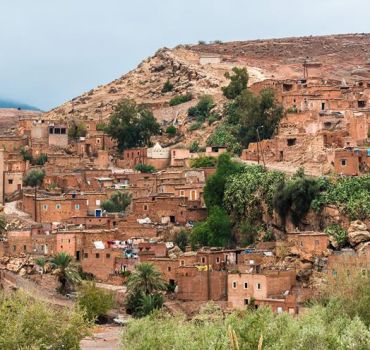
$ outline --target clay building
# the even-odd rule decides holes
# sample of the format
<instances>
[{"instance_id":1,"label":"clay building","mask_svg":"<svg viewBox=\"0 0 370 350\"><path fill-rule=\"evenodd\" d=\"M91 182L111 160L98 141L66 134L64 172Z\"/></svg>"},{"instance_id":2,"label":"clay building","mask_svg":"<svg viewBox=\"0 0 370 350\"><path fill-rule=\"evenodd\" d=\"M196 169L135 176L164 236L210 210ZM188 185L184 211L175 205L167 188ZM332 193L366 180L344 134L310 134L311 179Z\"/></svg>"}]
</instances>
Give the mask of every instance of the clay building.
<instances>
[{"instance_id":1,"label":"clay building","mask_svg":"<svg viewBox=\"0 0 370 350\"><path fill-rule=\"evenodd\" d=\"M287 234L287 240L288 244L292 244L302 251L308 254L318 255L322 255L327 249L329 244L329 237L326 233L318 232L293 232Z\"/></svg>"}]
</instances>

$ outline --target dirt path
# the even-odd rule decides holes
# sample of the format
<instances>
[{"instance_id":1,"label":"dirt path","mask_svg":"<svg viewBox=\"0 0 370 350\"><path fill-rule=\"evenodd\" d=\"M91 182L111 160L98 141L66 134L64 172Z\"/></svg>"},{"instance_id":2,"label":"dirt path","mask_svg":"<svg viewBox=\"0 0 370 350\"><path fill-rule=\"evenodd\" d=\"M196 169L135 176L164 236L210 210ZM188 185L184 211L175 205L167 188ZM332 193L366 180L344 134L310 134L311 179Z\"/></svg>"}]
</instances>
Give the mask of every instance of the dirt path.
<instances>
[{"instance_id":1,"label":"dirt path","mask_svg":"<svg viewBox=\"0 0 370 350\"><path fill-rule=\"evenodd\" d=\"M120 348L119 344L120 340L120 336L122 328L118 326L113 326L102 326L93 333L93 335L82 340L80 344L82 350L119 350Z\"/></svg>"}]
</instances>

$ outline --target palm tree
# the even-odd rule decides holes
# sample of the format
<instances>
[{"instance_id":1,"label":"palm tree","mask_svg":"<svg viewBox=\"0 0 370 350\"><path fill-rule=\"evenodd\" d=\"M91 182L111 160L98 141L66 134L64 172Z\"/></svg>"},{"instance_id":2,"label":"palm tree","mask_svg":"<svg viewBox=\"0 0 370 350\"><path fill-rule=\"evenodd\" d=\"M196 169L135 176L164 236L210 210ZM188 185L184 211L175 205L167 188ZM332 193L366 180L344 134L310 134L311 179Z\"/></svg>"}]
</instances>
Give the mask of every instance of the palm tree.
<instances>
[{"instance_id":1,"label":"palm tree","mask_svg":"<svg viewBox=\"0 0 370 350\"><path fill-rule=\"evenodd\" d=\"M45 268L47 261L44 257L41 257L35 260L36 265L38 265L42 270L42 274L46 273L45 272Z\"/></svg>"},{"instance_id":2,"label":"palm tree","mask_svg":"<svg viewBox=\"0 0 370 350\"><path fill-rule=\"evenodd\" d=\"M65 294L74 284L78 284L81 280L81 277L77 266L73 263L72 258L70 255L62 251L52 258L51 263L55 269L54 273L57 275L60 285L60 293Z\"/></svg>"},{"instance_id":3,"label":"palm tree","mask_svg":"<svg viewBox=\"0 0 370 350\"><path fill-rule=\"evenodd\" d=\"M152 294L158 291L166 290L166 286L165 282L162 277L162 273L156 269L155 265L148 263L141 263L136 266L136 271L130 275L127 281L127 293L130 294L134 293L138 293L146 295Z\"/></svg>"}]
</instances>

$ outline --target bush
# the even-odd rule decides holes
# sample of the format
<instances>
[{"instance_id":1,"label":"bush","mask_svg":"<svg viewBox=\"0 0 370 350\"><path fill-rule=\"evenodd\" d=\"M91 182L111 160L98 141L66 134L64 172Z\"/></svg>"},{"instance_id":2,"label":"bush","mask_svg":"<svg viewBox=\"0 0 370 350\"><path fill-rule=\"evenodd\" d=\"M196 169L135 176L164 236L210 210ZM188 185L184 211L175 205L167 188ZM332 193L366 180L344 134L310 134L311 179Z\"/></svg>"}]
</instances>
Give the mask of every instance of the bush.
<instances>
[{"instance_id":1,"label":"bush","mask_svg":"<svg viewBox=\"0 0 370 350\"><path fill-rule=\"evenodd\" d=\"M192 100L193 97L191 93L189 93L185 95L179 95L174 97L169 101L169 105L171 106L175 106L189 101Z\"/></svg>"},{"instance_id":2,"label":"bush","mask_svg":"<svg viewBox=\"0 0 370 350\"><path fill-rule=\"evenodd\" d=\"M85 310L85 314L88 320L94 321L100 317L105 316L115 305L114 299L112 294L96 287L95 283L91 282L87 282L82 284L78 291L78 296L77 301L80 307Z\"/></svg>"},{"instance_id":3,"label":"bush","mask_svg":"<svg viewBox=\"0 0 370 350\"><path fill-rule=\"evenodd\" d=\"M194 117L196 118L198 122L204 122L209 116L212 109L216 106L212 97L213 96L207 95L202 95L196 105L188 109L188 116L190 117Z\"/></svg>"},{"instance_id":4,"label":"bush","mask_svg":"<svg viewBox=\"0 0 370 350\"><path fill-rule=\"evenodd\" d=\"M330 224L325 228L324 232L333 237L338 244L338 248L341 248L346 245L348 240L347 231L344 229L338 224Z\"/></svg>"},{"instance_id":5,"label":"bush","mask_svg":"<svg viewBox=\"0 0 370 350\"><path fill-rule=\"evenodd\" d=\"M196 121L198 122L194 122L193 125L192 123L188 129L188 131L194 131L200 129L202 125L202 122Z\"/></svg>"},{"instance_id":6,"label":"bush","mask_svg":"<svg viewBox=\"0 0 370 350\"><path fill-rule=\"evenodd\" d=\"M96 130L99 131L103 131L105 132L107 127L106 124L102 123L98 123L96 126Z\"/></svg>"},{"instance_id":7,"label":"bush","mask_svg":"<svg viewBox=\"0 0 370 350\"><path fill-rule=\"evenodd\" d=\"M240 95L247 87L249 77L246 69L244 68L240 68L234 67L232 70L232 74L228 73L230 72L225 73L225 77L230 80L230 82L228 86L222 88L223 93L226 98L230 99L234 99Z\"/></svg>"},{"instance_id":8,"label":"bush","mask_svg":"<svg viewBox=\"0 0 370 350\"><path fill-rule=\"evenodd\" d=\"M171 91L173 90L174 86L169 80L167 80L164 85L162 89L162 93L172 92Z\"/></svg>"},{"instance_id":9,"label":"bush","mask_svg":"<svg viewBox=\"0 0 370 350\"><path fill-rule=\"evenodd\" d=\"M175 126L171 125L167 127L166 132L169 136L173 136L175 135L177 130Z\"/></svg>"},{"instance_id":10,"label":"bush","mask_svg":"<svg viewBox=\"0 0 370 350\"><path fill-rule=\"evenodd\" d=\"M177 233L174 239L175 244L184 252L186 251L186 247L188 243L188 234L185 230L181 230L181 231Z\"/></svg>"},{"instance_id":11,"label":"bush","mask_svg":"<svg viewBox=\"0 0 370 350\"><path fill-rule=\"evenodd\" d=\"M157 169L153 166L152 165L148 165L140 163L141 164L137 164L134 169L143 173L154 173L156 170Z\"/></svg>"},{"instance_id":12,"label":"bush","mask_svg":"<svg viewBox=\"0 0 370 350\"><path fill-rule=\"evenodd\" d=\"M200 151L199 142L197 141L193 141L191 145L189 147L189 151L192 153L196 153Z\"/></svg>"},{"instance_id":13,"label":"bush","mask_svg":"<svg viewBox=\"0 0 370 350\"><path fill-rule=\"evenodd\" d=\"M24 161L28 161L32 162L33 160L32 153L30 151L23 148L21 148L20 152L22 156Z\"/></svg>"},{"instance_id":14,"label":"bush","mask_svg":"<svg viewBox=\"0 0 370 350\"><path fill-rule=\"evenodd\" d=\"M193 159L191 159L190 164L191 168L196 168L211 167L215 167L217 163L217 158L208 156L203 156Z\"/></svg>"},{"instance_id":15,"label":"bush","mask_svg":"<svg viewBox=\"0 0 370 350\"><path fill-rule=\"evenodd\" d=\"M106 211L110 213L115 212L113 213L120 212L124 212L131 202L131 195L118 191L111 195L110 199L105 201L101 204L101 208Z\"/></svg>"},{"instance_id":16,"label":"bush","mask_svg":"<svg viewBox=\"0 0 370 350\"><path fill-rule=\"evenodd\" d=\"M41 153L38 158L34 161L35 165L43 165L47 162L48 158L47 154Z\"/></svg>"},{"instance_id":17,"label":"bush","mask_svg":"<svg viewBox=\"0 0 370 350\"><path fill-rule=\"evenodd\" d=\"M222 146L227 147L228 151L235 154L240 154L242 149L241 144L240 144L236 135L237 131L236 127L226 124L222 124L216 128L207 140L207 146Z\"/></svg>"},{"instance_id":18,"label":"bush","mask_svg":"<svg viewBox=\"0 0 370 350\"><path fill-rule=\"evenodd\" d=\"M51 349L63 349L70 350L79 349L81 340L90 333L89 329L93 324L86 320L83 310L70 308L57 308L43 301L38 301L20 292L16 292L8 295L0 294L0 349L8 350L13 349L38 349L42 350Z\"/></svg>"},{"instance_id":19,"label":"bush","mask_svg":"<svg viewBox=\"0 0 370 350\"><path fill-rule=\"evenodd\" d=\"M70 125L68 129L68 136L73 139L78 139L81 137L85 137L87 133L86 127L84 123L80 122L75 122L77 121L73 120Z\"/></svg>"}]
</instances>

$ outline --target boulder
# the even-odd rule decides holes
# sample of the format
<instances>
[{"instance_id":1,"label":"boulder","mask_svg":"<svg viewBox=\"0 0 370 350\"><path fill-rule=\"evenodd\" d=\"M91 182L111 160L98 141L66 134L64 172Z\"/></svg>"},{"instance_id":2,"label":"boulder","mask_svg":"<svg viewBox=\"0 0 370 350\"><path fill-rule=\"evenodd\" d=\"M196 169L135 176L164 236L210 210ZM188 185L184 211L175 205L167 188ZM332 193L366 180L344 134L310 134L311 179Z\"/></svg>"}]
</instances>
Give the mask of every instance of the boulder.
<instances>
[{"instance_id":1,"label":"boulder","mask_svg":"<svg viewBox=\"0 0 370 350\"><path fill-rule=\"evenodd\" d=\"M366 224L365 224L359 220L358 220L351 222L351 223L348 230L348 240L351 245L354 246L364 242L370 241L370 233L367 229L367 228Z\"/></svg>"}]
</instances>

